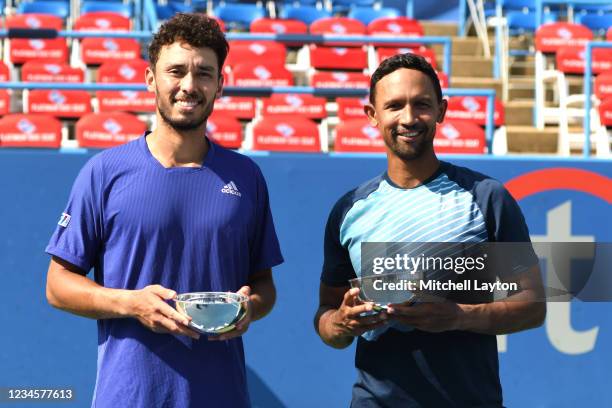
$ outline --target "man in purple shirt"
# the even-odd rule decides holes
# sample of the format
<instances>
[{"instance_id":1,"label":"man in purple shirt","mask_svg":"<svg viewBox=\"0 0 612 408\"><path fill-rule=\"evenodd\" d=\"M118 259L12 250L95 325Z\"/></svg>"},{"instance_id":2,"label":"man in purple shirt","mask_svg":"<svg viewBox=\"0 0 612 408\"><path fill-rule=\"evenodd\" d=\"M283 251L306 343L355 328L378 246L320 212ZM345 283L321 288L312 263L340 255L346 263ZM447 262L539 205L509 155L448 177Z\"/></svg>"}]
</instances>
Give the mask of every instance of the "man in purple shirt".
<instances>
[{"instance_id":1,"label":"man in purple shirt","mask_svg":"<svg viewBox=\"0 0 612 408\"><path fill-rule=\"evenodd\" d=\"M156 94L156 129L133 142L101 152L86 164L75 181L68 203L46 250L52 256L47 277L47 297L51 305L66 311L98 320L98 357L96 386L92 407L169 407L214 406L249 407L250 403L247 390L243 346L240 336L248 329L249 323L265 316L273 306L276 296L271 269L283 261L270 212L266 183L257 165L248 158L212 143L205 135L207 119L212 112L214 100L221 95L223 83L221 72L229 47L217 23L204 15L178 14L160 27L149 47L150 64L146 72L147 87ZM249 299L247 316L234 330L216 337L202 338L188 326L190 319L174 310L171 300L180 292L229 291L247 295ZM85 276L93 267L94 281Z\"/></svg>"}]
</instances>

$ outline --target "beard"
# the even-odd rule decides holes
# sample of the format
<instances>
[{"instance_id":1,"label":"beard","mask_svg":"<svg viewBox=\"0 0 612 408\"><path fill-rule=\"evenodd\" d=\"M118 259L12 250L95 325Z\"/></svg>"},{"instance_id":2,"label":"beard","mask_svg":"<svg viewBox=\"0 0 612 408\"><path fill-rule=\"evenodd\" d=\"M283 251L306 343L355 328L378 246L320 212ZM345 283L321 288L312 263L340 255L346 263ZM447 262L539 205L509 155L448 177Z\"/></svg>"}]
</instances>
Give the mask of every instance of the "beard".
<instances>
[{"instance_id":1,"label":"beard","mask_svg":"<svg viewBox=\"0 0 612 408\"><path fill-rule=\"evenodd\" d=\"M393 154L403 160L408 161L417 159L421 157L427 152L433 152L433 141L436 129L436 127L430 128L425 125L418 125L400 130L392 129L390 137L385 138L385 143L392 154ZM398 137L407 133L416 131L420 134L408 142L400 141Z\"/></svg>"},{"instance_id":2,"label":"beard","mask_svg":"<svg viewBox=\"0 0 612 408\"><path fill-rule=\"evenodd\" d=\"M178 131L188 131L195 130L202 126L205 123L212 112L214 105L214 100L207 102L202 98L198 98L203 100L204 110L202 114L198 114L195 112L190 115L183 115L179 114L174 116L172 114L172 107L174 104L174 96L167 102L160 101L162 99L158 97L156 105L161 118L167 125Z\"/></svg>"}]
</instances>

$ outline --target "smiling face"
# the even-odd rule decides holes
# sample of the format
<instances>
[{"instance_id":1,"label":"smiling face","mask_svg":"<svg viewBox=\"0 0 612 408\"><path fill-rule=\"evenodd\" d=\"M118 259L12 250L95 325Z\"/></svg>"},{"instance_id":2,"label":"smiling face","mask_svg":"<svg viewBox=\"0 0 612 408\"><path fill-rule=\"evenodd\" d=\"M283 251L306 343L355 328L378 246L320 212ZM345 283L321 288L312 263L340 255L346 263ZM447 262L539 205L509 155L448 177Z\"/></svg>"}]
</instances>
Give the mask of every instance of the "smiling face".
<instances>
[{"instance_id":1,"label":"smiling face","mask_svg":"<svg viewBox=\"0 0 612 408\"><path fill-rule=\"evenodd\" d=\"M158 120L178 131L186 131L195 130L205 126L206 121L213 109L215 99L221 96L223 77L219 74L217 57L214 51L208 47L196 48L186 43L176 42L161 48L157 62L153 68L149 67L146 72L146 78L148 89L156 94Z\"/></svg>"},{"instance_id":2,"label":"smiling face","mask_svg":"<svg viewBox=\"0 0 612 408\"><path fill-rule=\"evenodd\" d=\"M447 105L446 100L438 101L431 79L421 71L413 69L400 68L384 76L376 83L375 92L375 98L372 104L366 105L365 110L371 124L379 129L386 144L389 158L397 158L404 161L408 161L426 157L434 157L433 142L436 130L436 124L443 121Z\"/></svg>"}]
</instances>

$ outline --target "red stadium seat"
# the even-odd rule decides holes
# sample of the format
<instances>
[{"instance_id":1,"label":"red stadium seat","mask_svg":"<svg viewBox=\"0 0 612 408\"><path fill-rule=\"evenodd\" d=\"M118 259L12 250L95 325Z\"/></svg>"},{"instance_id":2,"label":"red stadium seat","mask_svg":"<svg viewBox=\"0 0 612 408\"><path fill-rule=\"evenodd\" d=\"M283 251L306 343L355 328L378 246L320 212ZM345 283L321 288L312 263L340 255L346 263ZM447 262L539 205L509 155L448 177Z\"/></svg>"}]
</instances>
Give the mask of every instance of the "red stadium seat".
<instances>
[{"instance_id":1,"label":"red stadium seat","mask_svg":"<svg viewBox=\"0 0 612 408\"><path fill-rule=\"evenodd\" d=\"M214 113L222 113L226 116L231 116L239 119L250 120L255 116L255 112L256 98L252 97L237 97L224 96L214 101Z\"/></svg>"},{"instance_id":2,"label":"red stadium seat","mask_svg":"<svg viewBox=\"0 0 612 408\"><path fill-rule=\"evenodd\" d=\"M84 82L84 71L80 68L76 68L64 63L47 63L35 61L28 61L22 66L21 73L22 82L57 82L80 83Z\"/></svg>"},{"instance_id":3,"label":"red stadium seat","mask_svg":"<svg viewBox=\"0 0 612 408\"><path fill-rule=\"evenodd\" d=\"M466 121L457 121L448 120L437 126L436 135L434 139L434 149L436 153L478 154L484 154L486 146L484 130L479 126L473 123Z\"/></svg>"},{"instance_id":4,"label":"red stadium seat","mask_svg":"<svg viewBox=\"0 0 612 408\"><path fill-rule=\"evenodd\" d=\"M10 95L7 90L3 89L0 89L0 116L8 114L10 111Z\"/></svg>"},{"instance_id":5,"label":"red stadium seat","mask_svg":"<svg viewBox=\"0 0 612 408\"><path fill-rule=\"evenodd\" d=\"M263 118L253 125L253 150L281 151L302 152L321 152L321 147L319 131L317 125L313 122L305 118L293 116L288 116L284 117L273 117Z\"/></svg>"},{"instance_id":6,"label":"red stadium seat","mask_svg":"<svg viewBox=\"0 0 612 408\"><path fill-rule=\"evenodd\" d=\"M356 72L317 72L312 75L311 82L312 86L318 88L369 88L369 76L365 74Z\"/></svg>"},{"instance_id":7,"label":"red stadium seat","mask_svg":"<svg viewBox=\"0 0 612 408\"><path fill-rule=\"evenodd\" d=\"M280 43L272 41L230 41L230 51L225 62L225 66L233 67L246 61L254 64L277 65L284 66L286 59L286 47Z\"/></svg>"},{"instance_id":8,"label":"red stadium seat","mask_svg":"<svg viewBox=\"0 0 612 408\"><path fill-rule=\"evenodd\" d=\"M369 103L369 99L366 97L362 98L346 97L340 97L335 99L338 107L337 115L340 121L343 121L353 119L365 119L366 115L364 111L364 106Z\"/></svg>"},{"instance_id":9,"label":"red stadium seat","mask_svg":"<svg viewBox=\"0 0 612 408\"><path fill-rule=\"evenodd\" d=\"M326 98L317 97L307 94L273 94L271 97L262 99L263 104L262 115L268 117L276 115L296 115L310 119L322 119L327 117L326 106Z\"/></svg>"},{"instance_id":10,"label":"red stadium seat","mask_svg":"<svg viewBox=\"0 0 612 408\"><path fill-rule=\"evenodd\" d=\"M66 62L68 58L68 49L66 40L62 38L48 39L26 39L20 38L9 40L9 61L15 64L21 64L30 60L43 61ZM6 29L19 28L46 29L62 30L63 26L63 20L56 16L46 14L26 13L6 17Z\"/></svg>"},{"instance_id":11,"label":"red stadium seat","mask_svg":"<svg viewBox=\"0 0 612 408\"><path fill-rule=\"evenodd\" d=\"M63 20L59 17L47 14L26 13L24 14L18 14L6 17L6 29L17 28L48 29L54 29L60 31L63 27Z\"/></svg>"},{"instance_id":12,"label":"red stadium seat","mask_svg":"<svg viewBox=\"0 0 612 408\"><path fill-rule=\"evenodd\" d=\"M366 26L358 20L346 17L328 17L326 18L318 19L311 24L309 30L311 34L349 35L366 35Z\"/></svg>"},{"instance_id":13,"label":"red stadium seat","mask_svg":"<svg viewBox=\"0 0 612 408\"><path fill-rule=\"evenodd\" d=\"M612 27L611 27L607 30L606 35L606 40L608 41L612 41Z\"/></svg>"},{"instance_id":14,"label":"red stadium seat","mask_svg":"<svg viewBox=\"0 0 612 408\"><path fill-rule=\"evenodd\" d=\"M314 45L310 45L310 66L316 69L361 70L367 69L368 65L367 51L365 47L358 48L356 47L327 47Z\"/></svg>"},{"instance_id":15,"label":"red stadium seat","mask_svg":"<svg viewBox=\"0 0 612 408\"><path fill-rule=\"evenodd\" d=\"M242 143L242 126L237 118L222 114L214 113L207 119L207 135L214 141L222 146L233 149L240 148Z\"/></svg>"},{"instance_id":16,"label":"red stadium seat","mask_svg":"<svg viewBox=\"0 0 612 408\"><path fill-rule=\"evenodd\" d=\"M336 134L334 150L337 152L385 152L385 143L378 129L370 125L365 117L360 119L351 119L340 122L336 128Z\"/></svg>"},{"instance_id":17,"label":"red stadium seat","mask_svg":"<svg viewBox=\"0 0 612 408\"><path fill-rule=\"evenodd\" d=\"M291 73L282 65L274 65L256 64L246 62L236 65L232 71L230 78L230 84L237 86L253 87L292 86L294 81Z\"/></svg>"},{"instance_id":18,"label":"red stadium seat","mask_svg":"<svg viewBox=\"0 0 612 408\"><path fill-rule=\"evenodd\" d=\"M112 31L129 31L131 27L129 18L113 12L89 12L78 17L75 22L74 29L84 31L103 31L107 32Z\"/></svg>"},{"instance_id":19,"label":"red stadium seat","mask_svg":"<svg viewBox=\"0 0 612 408\"><path fill-rule=\"evenodd\" d=\"M60 63L64 63L68 61L68 48L65 38L57 38L55 39L11 39L9 42L10 51L9 56L10 62L14 64L22 64L29 61Z\"/></svg>"},{"instance_id":20,"label":"red stadium seat","mask_svg":"<svg viewBox=\"0 0 612 408\"><path fill-rule=\"evenodd\" d=\"M155 95L153 92L143 91L129 91L97 91L96 96L98 100L99 110L101 112L111 112L115 111L130 112L155 112L156 103L155 102Z\"/></svg>"},{"instance_id":21,"label":"red stadium seat","mask_svg":"<svg viewBox=\"0 0 612 408\"><path fill-rule=\"evenodd\" d=\"M89 148L105 148L110 147L131 141L143 135L147 128L146 124L131 114L120 112L114 112L112 113L94 113L83 116L76 124L76 136L79 146Z\"/></svg>"},{"instance_id":22,"label":"red stadium seat","mask_svg":"<svg viewBox=\"0 0 612 408\"><path fill-rule=\"evenodd\" d=\"M427 61L434 69L438 69L435 52L432 50L425 47L418 47L414 48L402 47L398 48L392 47L381 47L377 49L378 59L378 64L379 64L386 59L398 54L412 53L424 57Z\"/></svg>"},{"instance_id":23,"label":"red stadium seat","mask_svg":"<svg viewBox=\"0 0 612 408\"><path fill-rule=\"evenodd\" d=\"M9 68L4 62L0 60L0 82L6 82L10 81L10 72Z\"/></svg>"},{"instance_id":24,"label":"red stadium seat","mask_svg":"<svg viewBox=\"0 0 612 408\"><path fill-rule=\"evenodd\" d=\"M593 39L593 32L584 25L562 22L543 25L536 30L535 39L536 50L545 53L555 53L560 47L567 46L579 46L584 47L588 41Z\"/></svg>"},{"instance_id":25,"label":"red stadium seat","mask_svg":"<svg viewBox=\"0 0 612 408\"><path fill-rule=\"evenodd\" d=\"M392 35L396 36L400 35L405 36L411 36L420 37L424 35L424 30L421 24L417 20L406 17L383 17L372 21L367 26L367 33L370 35Z\"/></svg>"},{"instance_id":26,"label":"red stadium seat","mask_svg":"<svg viewBox=\"0 0 612 408\"><path fill-rule=\"evenodd\" d=\"M307 25L302 21L291 19L283 19L262 18L252 21L249 32L283 34L305 34L309 31Z\"/></svg>"},{"instance_id":27,"label":"red stadium seat","mask_svg":"<svg viewBox=\"0 0 612 408\"><path fill-rule=\"evenodd\" d=\"M366 35L366 26L358 20L347 17L325 17L312 22L309 28L310 34L331 35L341 36L348 35ZM326 45L331 46L337 46L344 47L353 46L360 47L364 44L362 42L350 43L342 43L326 42Z\"/></svg>"},{"instance_id":28,"label":"red stadium seat","mask_svg":"<svg viewBox=\"0 0 612 408\"><path fill-rule=\"evenodd\" d=\"M565 46L559 48L556 54L556 66L558 70L565 73L578 74L584 74L585 68L585 48L576 46ZM612 49L606 48L594 48L592 51L592 73L597 74L605 71L612 70Z\"/></svg>"},{"instance_id":29,"label":"red stadium seat","mask_svg":"<svg viewBox=\"0 0 612 408\"><path fill-rule=\"evenodd\" d=\"M458 96L448 98L448 107L445 118L448 120L466 120L481 126L486 125L486 115L487 97L481 96ZM502 126L505 122L504 107L502 103L499 99L495 98L494 105L494 125L497 127Z\"/></svg>"},{"instance_id":30,"label":"red stadium seat","mask_svg":"<svg viewBox=\"0 0 612 408\"><path fill-rule=\"evenodd\" d=\"M443 72L439 71L435 72L437 73L440 83L442 89L448 88L449 87L449 83L448 76Z\"/></svg>"},{"instance_id":31,"label":"red stadium seat","mask_svg":"<svg viewBox=\"0 0 612 408\"><path fill-rule=\"evenodd\" d=\"M60 121L50 116L46 115L26 114L17 113L15 114L8 114L0 119L0 147L34 147L59 148L61 143L61 130L62 126Z\"/></svg>"},{"instance_id":32,"label":"red stadium seat","mask_svg":"<svg viewBox=\"0 0 612 408\"><path fill-rule=\"evenodd\" d=\"M594 93L598 99L603 100L612 97L612 71L608 71L600 74L595 78L594 85Z\"/></svg>"},{"instance_id":33,"label":"red stadium seat","mask_svg":"<svg viewBox=\"0 0 612 408\"><path fill-rule=\"evenodd\" d=\"M608 127L612 127L612 97L606 99L599 105L599 109L600 121L603 126Z\"/></svg>"},{"instance_id":34,"label":"red stadium seat","mask_svg":"<svg viewBox=\"0 0 612 408\"><path fill-rule=\"evenodd\" d=\"M81 41L81 57L83 62L88 65L99 65L110 60L132 60L141 58L141 49L139 44L135 39L117 38L86 38Z\"/></svg>"},{"instance_id":35,"label":"red stadium seat","mask_svg":"<svg viewBox=\"0 0 612 408\"><path fill-rule=\"evenodd\" d=\"M27 107L29 113L46 114L61 118L77 118L83 116L84 114L92 112L91 103L91 98L88 92L83 90L30 90L27 99L28 100Z\"/></svg>"},{"instance_id":36,"label":"red stadium seat","mask_svg":"<svg viewBox=\"0 0 612 408\"><path fill-rule=\"evenodd\" d=\"M145 83L145 71L149 64L146 60L139 59L123 61L109 61L102 64L99 68L97 74L97 82L104 83Z\"/></svg>"}]
</instances>

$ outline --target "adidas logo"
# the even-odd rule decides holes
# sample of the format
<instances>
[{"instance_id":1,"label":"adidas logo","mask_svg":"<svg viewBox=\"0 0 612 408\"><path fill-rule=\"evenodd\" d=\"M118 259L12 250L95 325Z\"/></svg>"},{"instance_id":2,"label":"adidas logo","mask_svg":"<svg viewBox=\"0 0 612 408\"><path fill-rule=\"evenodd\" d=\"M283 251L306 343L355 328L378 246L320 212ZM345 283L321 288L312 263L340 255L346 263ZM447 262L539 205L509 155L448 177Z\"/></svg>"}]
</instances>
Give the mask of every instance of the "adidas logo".
<instances>
[{"instance_id":1,"label":"adidas logo","mask_svg":"<svg viewBox=\"0 0 612 408\"><path fill-rule=\"evenodd\" d=\"M241 194L233 181L230 181L229 183L224 186L221 190L222 193L230 194L235 195L239 197L241 196Z\"/></svg>"}]
</instances>

